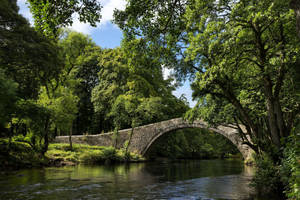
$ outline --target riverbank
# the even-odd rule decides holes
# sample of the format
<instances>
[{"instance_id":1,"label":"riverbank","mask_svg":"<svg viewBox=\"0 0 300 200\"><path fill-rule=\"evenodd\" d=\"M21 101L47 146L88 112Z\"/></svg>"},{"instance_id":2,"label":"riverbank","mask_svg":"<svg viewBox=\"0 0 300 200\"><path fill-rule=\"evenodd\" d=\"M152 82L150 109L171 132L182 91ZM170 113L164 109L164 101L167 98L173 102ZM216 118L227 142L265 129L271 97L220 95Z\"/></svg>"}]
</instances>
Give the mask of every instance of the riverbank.
<instances>
[{"instance_id":1,"label":"riverbank","mask_svg":"<svg viewBox=\"0 0 300 200\"><path fill-rule=\"evenodd\" d=\"M50 144L47 152L45 156L49 159L51 165L57 166L66 165L75 165L80 163L85 164L109 164L114 163L137 162L141 162L146 160L141 155L133 153L126 153L124 149L115 149L114 147L92 146L80 144L73 144L72 150L70 149L69 144Z\"/></svg>"},{"instance_id":2,"label":"riverbank","mask_svg":"<svg viewBox=\"0 0 300 200\"><path fill-rule=\"evenodd\" d=\"M108 164L115 163L136 162L140 162L145 161L145 158L137 154L131 153L126 153L124 149L116 149L112 147L91 146L87 145L77 144L73 144L73 148L71 150L68 144L49 144L48 150L44 156L34 151L33 150L30 145L24 142L12 141L9 147L8 140L3 138L0 142L0 169L7 170L15 170L19 169L40 167L51 166L55 166L76 165L81 163L86 164Z\"/></svg>"},{"instance_id":3,"label":"riverbank","mask_svg":"<svg viewBox=\"0 0 300 200\"><path fill-rule=\"evenodd\" d=\"M10 146L8 143L8 139L0 139L0 169L3 170L14 170L28 168L36 167L47 166L49 162L48 158L39 154L34 151L33 150L29 144L22 142L15 141L11 141Z\"/></svg>"}]
</instances>

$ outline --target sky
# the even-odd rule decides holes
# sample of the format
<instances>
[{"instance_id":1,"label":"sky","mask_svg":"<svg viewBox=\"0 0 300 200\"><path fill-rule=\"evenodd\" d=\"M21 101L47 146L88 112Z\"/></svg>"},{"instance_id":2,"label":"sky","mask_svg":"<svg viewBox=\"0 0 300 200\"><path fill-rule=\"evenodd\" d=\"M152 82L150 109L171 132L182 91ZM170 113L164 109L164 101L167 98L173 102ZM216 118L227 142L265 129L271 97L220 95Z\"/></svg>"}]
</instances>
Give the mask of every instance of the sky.
<instances>
[{"instance_id":1,"label":"sky","mask_svg":"<svg viewBox=\"0 0 300 200\"><path fill-rule=\"evenodd\" d=\"M90 35L94 42L98 45L103 48L114 48L120 45L122 38L122 33L120 29L114 24L110 21L113 19L113 12L114 8L123 10L126 5L126 0L99 0L103 7L101 11L102 18L100 23L97 24L97 27L92 27L88 24L82 23L77 19L74 20L73 24L70 28L77 32L81 32L85 34ZM175 96L180 97L183 93L188 100L190 107L194 107L196 103L195 101L192 101L192 91L190 87L190 83L191 82L187 81L182 84L182 86L176 89L173 93ZM19 13L29 20L29 21L33 26L33 19L27 4L26 5L26 0L18 0L17 3L20 8ZM164 73L165 78L169 76L171 71L165 68Z\"/></svg>"}]
</instances>

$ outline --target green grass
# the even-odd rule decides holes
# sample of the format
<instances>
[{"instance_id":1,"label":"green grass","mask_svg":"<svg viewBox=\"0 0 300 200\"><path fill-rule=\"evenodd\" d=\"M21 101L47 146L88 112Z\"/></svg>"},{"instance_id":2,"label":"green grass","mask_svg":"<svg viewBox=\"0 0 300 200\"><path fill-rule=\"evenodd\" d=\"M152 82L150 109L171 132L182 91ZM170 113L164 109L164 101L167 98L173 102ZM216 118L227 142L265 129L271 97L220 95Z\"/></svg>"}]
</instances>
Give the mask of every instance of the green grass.
<instances>
[{"instance_id":1,"label":"green grass","mask_svg":"<svg viewBox=\"0 0 300 200\"><path fill-rule=\"evenodd\" d=\"M29 144L13 140L10 146L8 144L8 139L0 138L0 169L6 170L7 169L16 169L36 167L54 165L58 166L68 164L76 164L80 163L89 164L114 163L131 162L137 162L145 160L143 157L137 154L131 153L126 154L123 149L119 150L112 147L94 146L85 145L81 144L73 144L73 148L71 151L68 144L49 144L48 150L44 156L34 151Z\"/></svg>"},{"instance_id":2,"label":"green grass","mask_svg":"<svg viewBox=\"0 0 300 200\"><path fill-rule=\"evenodd\" d=\"M71 151L68 144L50 144L46 156L51 160L65 161L69 162L78 163L92 164L117 162L117 163L130 161L131 162L135 162L142 161L145 159L138 154L130 153L126 154L124 150L116 149L112 147L94 146L85 145L81 144L73 144L73 148Z\"/></svg>"}]
</instances>

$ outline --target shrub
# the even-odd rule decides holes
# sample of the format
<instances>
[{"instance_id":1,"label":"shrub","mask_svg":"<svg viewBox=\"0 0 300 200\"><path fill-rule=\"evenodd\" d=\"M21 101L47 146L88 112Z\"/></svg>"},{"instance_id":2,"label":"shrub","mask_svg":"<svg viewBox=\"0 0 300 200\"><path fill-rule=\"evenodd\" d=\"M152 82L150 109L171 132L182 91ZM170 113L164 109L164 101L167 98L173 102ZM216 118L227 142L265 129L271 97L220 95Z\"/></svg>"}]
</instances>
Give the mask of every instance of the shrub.
<instances>
[{"instance_id":1,"label":"shrub","mask_svg":"<svg viewBox=\"0 0 300 200\"><path fill-rule=\"evenodd\" d=\"M100 150L93 150L89 151L86 151L79 156L80 163L81 162L87 164L92 164L99 163L104 161L104 156L102 151Z\"/></svg>"},{"instance_id":2,"label":"shrub","mask_svg":"<svg viewBox=\"0 0 300 200\"><path fill-rule=\"evenodd\" d=\"M285 191L284 191L286 195L289 199L294 200L300 199L300 142L299 144L300 139L300 135L292 135L294 136L290 136L288 140L287 145L284 151L284 157L282 161L281 172L282 181L286 184Z\"/></svg>"},{"instance_id":3,"label":"shrub","mask_svg":"<svg viewBox=\"0 0 300 200\"><path fill-rule=\"evenodd\" d=\"M255 157L256 169L257 167L256 172L252 180L252 181L251 185L257 188L258 192L268 193L273 192L278 192L282 191L282 184L280 176L280 166L275 164L269 156L265 154L261 155L256 155Z\"/></svg>"},{"instance_id":4,"label":"shrub","mask_svg":"<svg viewBox=\"0 0 300 200\"><path fill-rule=\"evenodd\" d=\"M103 155L105 160L114 160L115 158L116 151L115 148L110 146L111 147L108 147L102 150L103 151Z\"/></svg>"}]
</instances>

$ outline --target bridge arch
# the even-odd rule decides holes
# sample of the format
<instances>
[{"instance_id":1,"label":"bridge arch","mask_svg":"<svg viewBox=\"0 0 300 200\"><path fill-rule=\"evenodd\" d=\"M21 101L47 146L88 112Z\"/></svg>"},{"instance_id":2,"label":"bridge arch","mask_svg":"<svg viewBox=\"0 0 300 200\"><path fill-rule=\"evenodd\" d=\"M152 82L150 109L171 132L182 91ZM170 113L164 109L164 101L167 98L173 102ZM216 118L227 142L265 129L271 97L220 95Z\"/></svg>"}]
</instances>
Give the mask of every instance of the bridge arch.
<instances>
[{"instance_id":1,"label":"bridge arch","mask_svg":"<svg viewBox=\"0 0 300 200\"><path fill-rule=\"evenodd\" d=\"M209 127L207 123L201 120L197 120L191 123L187 121L180 118L170 120L161 122L150 125L145 126L140 130L136 130L133 135L130 147L129 146L130 151L134 151L143 155L145 155L148 150L153 143L160 137L168 132L180 129L187 128L196 128L207 129L222 135L231 141L237 148L241 153L243 157L246 161L250 159L253 152L247 145L243 144L241 138L239 137L237 129L233 126L224 126L220 125L216 127ZM139 136L133 136L138 132L139 132Z\"/></svg>"},{"instance_id":2,"label":"bridge arch","mask_svg":"<svg viewBox=\"0 0 300 200\"><path fill-rule=\"evenodd\" d=\"M243 143L238 133L237 128L231 125L224 126L220 125L216 127L209 127L207 123L201 120L197 120L191 123L181 118L173 119L151 124L137 127L134 129L128 148L130 152L135 152L144 155L152 144L162 135L173 130L187 128L198 128L207 129L218 133L224 136L232 142L238 149L241 153L245 161L246 162L250 161L251 163L253 151L250 147ZM72 136L72 142L74 143L94 145L103 146L115 146L118 148L122 148L126 142L129 140L132 129L126 129L124 130L120 130L117 139L117 141L115 140L112 132L95 135L80 135ZM57 136L53 142L60 143L68 143L69 139L69 136Z\"/></svg>"}]
</instances>

